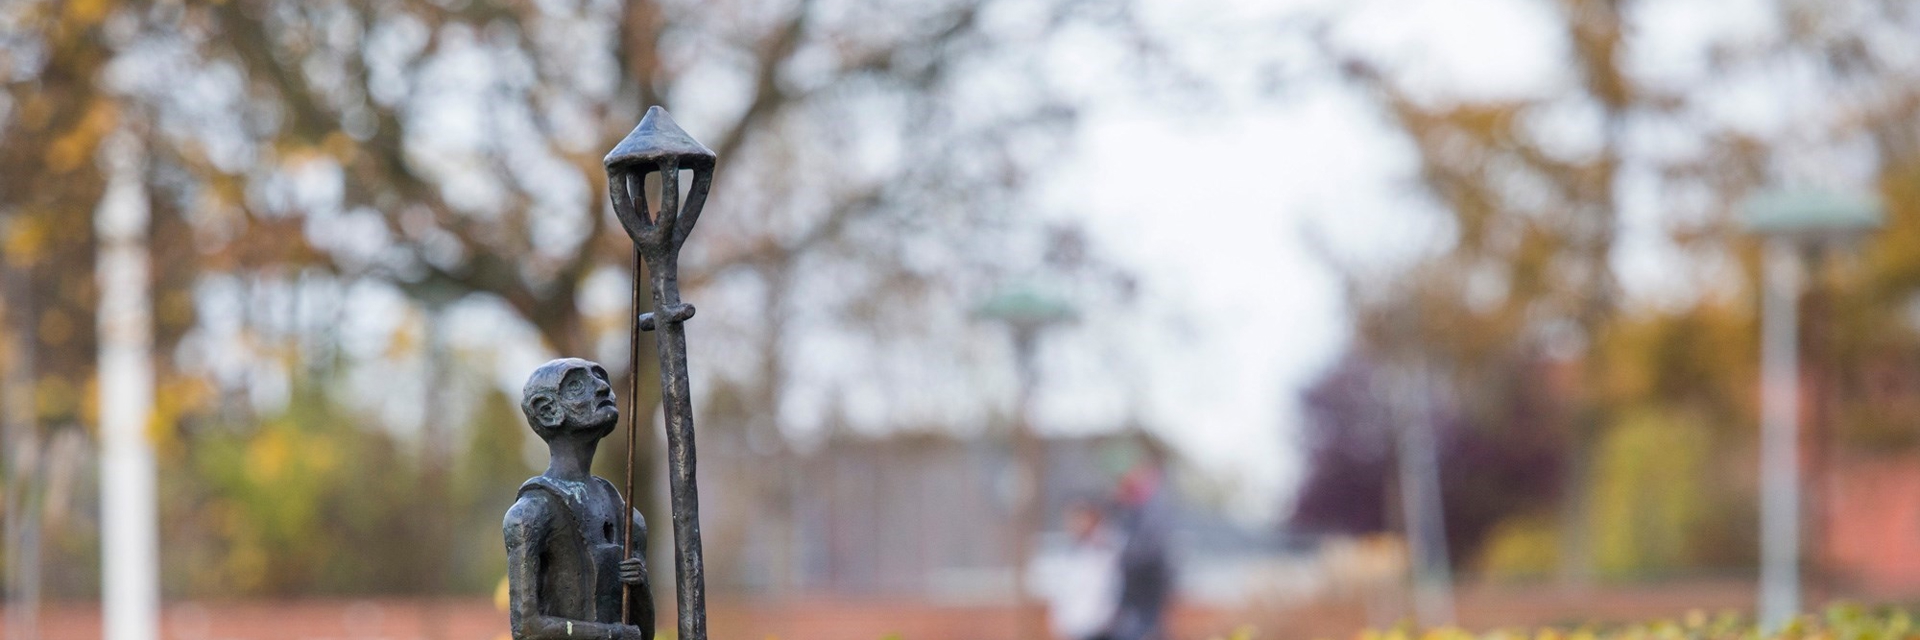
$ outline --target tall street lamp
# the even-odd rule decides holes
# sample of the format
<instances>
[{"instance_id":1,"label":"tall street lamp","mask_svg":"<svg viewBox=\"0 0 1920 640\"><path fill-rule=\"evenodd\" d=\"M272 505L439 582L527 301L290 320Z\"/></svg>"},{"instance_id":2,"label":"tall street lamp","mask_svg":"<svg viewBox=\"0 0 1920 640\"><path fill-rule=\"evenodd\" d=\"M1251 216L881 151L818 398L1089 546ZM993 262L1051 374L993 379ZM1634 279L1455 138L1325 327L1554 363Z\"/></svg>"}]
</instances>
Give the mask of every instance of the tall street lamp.
<instances>
[{"instance_id":1,"label":"tall street lamp","mask_svg":"<svg viewBox=\"0 0 1920 640\"><path fill-rule=\"evenodd\" d=\"M1044 624L1029 604L1030 596L1027 581L1033 554L1033 542L1039 531L1044 490L1043 452L1032 426L1033 393L1038 381L1036 354L1037 339L1044 329L1077 319L1077 312L1069 302L1029 285L1016 285L999 290L975 309L974 317L1005 324L1011 332L1018 366L1017 416L1013 436L1020 471L1013 531L1014 569L1014 594L1018 610L1019 638L1045 638Z\"/></svg>"},{"instance_id":2,"label":"tall street lamp","mask_svg":"<svg viewBox=\"0 0 1920 640\"><path fill-rule=\"evenodd\" d=\"M123 129L107 142L103 155L109 179L94 218L100 246L97 256L99 360L102 602L103 636L120 640L151 640L159 636L159 556L156 464L154 446L148 432L154 403L153 324L150 286L151 260L148 244L150 209L144 182L145 150L135 133Z\"/></svg>"},{"instance_id":3,"label":"tall street lamp","mask_svg":"<svg viewBox=\"0 0 1920 640\"><path fill-rule=\"evenodd\" d=\"M1797 306L1808 264L1816 262L1825 248L1848 244L1881 225L1882 214L1879 204L1871 198L1826 191L1799 190L1763 192L1745 201L1740 222L1745 231L1764 237L1766 243L1763 267L1761 419L1761 575L1759 613L1763 630L1778 630L1797 614L1801 605L1800 582L1801 510L1798 426L1800 404Z\"/></svg>"}]
</instances>

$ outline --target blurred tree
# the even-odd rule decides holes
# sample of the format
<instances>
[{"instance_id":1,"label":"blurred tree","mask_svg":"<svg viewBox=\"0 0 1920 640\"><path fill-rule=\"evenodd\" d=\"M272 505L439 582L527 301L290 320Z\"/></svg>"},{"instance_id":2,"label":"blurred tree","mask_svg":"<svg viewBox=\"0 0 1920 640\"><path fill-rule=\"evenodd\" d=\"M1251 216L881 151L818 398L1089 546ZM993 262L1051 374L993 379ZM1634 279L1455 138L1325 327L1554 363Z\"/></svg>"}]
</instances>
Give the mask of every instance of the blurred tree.
<instances>
[{"instance_id":1,"label":"blurred tree","mask_svg":"<svg viewBox=\"0 0 1920 640\"><path fill-rule=\"evenodd\" d=\"M555 352L593 354L606 327L590 328L578 295L595 270L629 267L629 243L609 226L600 157L649 104L681 105L680 94L695 94L699 110L681 115L726 159L700 245L694 248L688 286L696 289L737 270L757 275L771 296L792 289L779 279L800 262L835 255L898 277L927 278L935 272L861 240L876 231L950 230L996 217L988 205L1008 192L1073 111L1045 91L1005 102L970 104L965 67L998 57L997 43L1041 37L1078 19L1122 12L1078 10L1072 2L1026 8L1035 25L1020 29L988 16L1011 10L994 3L968 2L856 7L805 0L789 4L638 2L313 3L258 1L145 9L155 46L189 46L149 65L197 64L193 79L220 96L210 105L184 99L176 78L127 81L129 94L156 105L156 118L175 144L197 151L181 163L203 185L238 182L236 191L200 190L199 208L250 218L305 218L305 235L329 267L345 275L385 278L412 292L435 287L496 297L532 325ZM891 148L877 155L863 147L884 141ZM716 86L732 87L731 95L705 95Z\"/></svg>"},{"instance_id":2,"label":"blurred tree","mask_svg":"<svg viewBox=\"0 0 1920 640\"><path fill-rule=\"evenodd\" d=\"M1499 390L1496 380L1539 356L1552 340L1582 349L1602 341L1617 307L1617 286L1610 262L1617 232L1616 201L1626 119L1637 112L1662 110L1656 96L1646 95L1618 66L1626 32L1622 16L1629 6L1617 0L1570 0L1559 7L1572 81L1558 96L1534 100L1437 100L1413 90L1363 56L1331 48L1345 74L1379 102L1394 127L1406 135L1419 158L1419 182L1449 217L1454 243L1418 269L1429 274L1423 280L1421 346L1472 380L1462 389ZM1570 579L1583 580L1591 562L1585 494L1592 443L1608 407L1572 388L1557 424L1570 447L1563 486L1565 560L1560 565ZM1573 110L1571 126L1592 143L1568 149L1569 132L1538 121ZM1601 369L1598 358L1581 358L1589 380Z\"/></svg>"},{"instance_id":3,"label":"blurred tree","mask_svg":"<svg viewBox=\"0 0 1920 640\"><path fill-rule=\"evenodd\" d=\"M1 6L0 215L5 221L7 335L33 337L27 386L34 413L35 431L88 425L92 379L92 209L102 186L94 158L101 136L121 126L140 134L149 152L159 384L156 431L172 483L208 482L237 494L219 499L182 484L163 511L264 518L258 524L170 531L208 544L222 572L171 586L198 592L282 591L380 583L392 565L357 567L332 563L325 546L298 543L314 514L270 512L244 498L280 481L242 469L292 442L333 450L341 465L399 461L381 398L324 399L357 370L386 374L420 355L403 331L382 323L406 314L378 304L384 291L510 313L552 352L596 357L620 369L631 310L590 295L624 288L631 270L627 239L609 230L600 157L649 104L664 104L724 158L712 208L686 258L688 298L731 301L702 311L705 348L735 356L710 366L746 392L748 420L708 428L754 430L754 441L782 443L786 382L811 376L793 363L799 342L829 330L883 348L888 341L958 344L932 317L965 305L967 289L998 274L991 250L1019 229L1020 191L1063 143L1084 95L1057 87L1046 59L1061 34L1116 33L1127 54L1151 59L1153 44L1136 29L1128 4L962 0L925 3L460 0L395 2L254 0L214 3L22 0ZM364 492L356 521L378 529L395 500L315 460L302 472ZM486 412L466 428L498 430L518 412L490 398L467 397ZM415 389L406 383L377 385L378 395L404 396ZM653 415L652 385L642 385L637 412ZM8 466L10 477L44 476Z\"/></svg>"},{"instance_id":4,"label":"blurred tree","mask_svg":"<svg viewBox=\"0 0 1920 640\"><path fill-rule=\"evenodd\" d=\"M76 543L91 540L92 510L81 509L80 497L89 487L87 449L76 445L84 440L96 415L94 365L96 288L93 278L94 245L93 212L104 183L93 149L121 123L121 108L99 90L94 80L111 59L104 20L109 7L101 3L69 3L50 7L10 3L0 9L0 120L0 240L0 355L5 360L0 385L0 486L4 539L8 613L32 635L32 614L44 579L56 590L91 587L96 572L66 571L65 567L88 566L87 551Z\"/></svg>"},{"instance_id":5,"label":"blurred tree","mask_svg":"<svg viewBox=\"0 0 1920 640\"><path fill-rule=\"evenodd\" d=\"M1329 64L1376 106L1388 127L1409 141L1416 156L1415 190L1437 209L1448 233L1427 253L1383 274L1345 265L1359 353L1419 353L1444 364L1454 378L1447 390L1478 429L1518 426L1500 410L1532 395L1544 424L1565 435L1567 462L1557 528L1560 576L1578 581L1598 567L1614 573L1739 566L1751 558L1749 487L1737 480L1752 468L1749 435L1755 424L1754 248L1732 228L1732 215L1747 192L1764 183L1875 184L1888 205L1889 222L1861 254L1816 273L1810 301L1808 386L1818 391L1808 427L1816 444L1810 482L1818 483L1835 455L1911 448L1920 337L1913 301L1919 299L1920 185L1920 67L1882 44L1920 23L1911 7L1877 1L1769 4L1770 28L1730 29L1674 48L1673 34L1634 31L1663 17L1664 3L1568 0L1547 16L1562 48L1553 75L1534 94L1494 97L1447 91L1325 34L1319 42ZM1670 456L1661 485L1676 500L1726 507L1707 522L1643 501L1643 456ZM1529 556L1540 537L1538 514L1514 514L1507 556ZM1774 106L1761 120L1725 109L1729 95L1771 95ZM1631 260L1617 248L1629 213L1644 219ZM1621 290L1622 265L1640 272L1639 290ZM1396 324L1410 305L1420 326L1410 332ZM1541 371L1545 386L1514 384Z\"/></svg>"}]
</instances>

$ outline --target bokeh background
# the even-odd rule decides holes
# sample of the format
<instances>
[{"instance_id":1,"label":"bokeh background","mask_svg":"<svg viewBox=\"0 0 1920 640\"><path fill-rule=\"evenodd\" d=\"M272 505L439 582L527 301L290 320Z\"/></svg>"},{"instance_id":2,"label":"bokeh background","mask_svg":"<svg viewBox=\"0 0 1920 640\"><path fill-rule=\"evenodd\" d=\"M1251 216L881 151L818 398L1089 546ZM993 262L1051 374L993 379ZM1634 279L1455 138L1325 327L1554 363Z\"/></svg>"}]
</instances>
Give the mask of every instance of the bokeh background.
<instances>
[{"instance_id":1,"label":"bokeh background","mask_svg":"<svg viewBox=\"0 0 1920 640\"><path fill-rule=\"evenodd\" d=\"M532 367L561 354L596 359L627 382L631 248L608 209L601 157L655 103L720 155L708 209L681 259L697 415L706 548L716 638L1015 638L1033 602L1014 590L1061 543L1059 510L1074 497L1110 493L1127 469L1164 456L1179 499L1175 636L1335 637L1407 619L1488 628L1752 609L1758 571L1761 242L1740 225L1742 203L1763 189L1814 188L1879 200L1885 224L1808 262L1799 312L1804 577L1809 607L1840 598L1899 604L1920 595L1920 56L1920 9L1899 0L632 0L11 0L0 5L0 477L6 638L101 637L103 416L127 398L103 391L104 302L148 318L152 400L135 433L154 453L163 634L171 638L500 637L501 514L546 455L519 415L519 387ZM639 498L653 523L667 522L658 426L640 437ZM639 409L658 414L651 339L641 346ZM1020 342L1006 305L1060 312ZM655 577L669 575L670 528L654 526ZM621 478L620 432L599 454L598 473ZM1039 444L1042 475L1023 474L1022 442ZM147 287L147 299L111 298L129 282ZM1040 500L1040 522L1019 517L1028 496Z\"/></svg>"}]
</instances>

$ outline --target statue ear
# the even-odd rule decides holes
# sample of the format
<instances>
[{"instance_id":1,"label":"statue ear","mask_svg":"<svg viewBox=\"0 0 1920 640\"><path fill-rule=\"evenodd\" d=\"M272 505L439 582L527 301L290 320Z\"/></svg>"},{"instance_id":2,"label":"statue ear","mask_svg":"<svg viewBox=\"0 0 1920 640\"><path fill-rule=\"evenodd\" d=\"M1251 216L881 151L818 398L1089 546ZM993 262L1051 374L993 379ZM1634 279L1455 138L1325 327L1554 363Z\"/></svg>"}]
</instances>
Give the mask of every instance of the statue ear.
<instances>
[{"instance_id":1,"label":"statue ear","mask_svg":"<svg viewBox=\"0 0 1920 640\"><path fill-rule=\"evenodd\" d=\"M531 399L530 404L533 410L533 415L540 426L549 428L559 425L563 419L562 411L551 393L538 393Z\"/></svg>"}]
</instances>

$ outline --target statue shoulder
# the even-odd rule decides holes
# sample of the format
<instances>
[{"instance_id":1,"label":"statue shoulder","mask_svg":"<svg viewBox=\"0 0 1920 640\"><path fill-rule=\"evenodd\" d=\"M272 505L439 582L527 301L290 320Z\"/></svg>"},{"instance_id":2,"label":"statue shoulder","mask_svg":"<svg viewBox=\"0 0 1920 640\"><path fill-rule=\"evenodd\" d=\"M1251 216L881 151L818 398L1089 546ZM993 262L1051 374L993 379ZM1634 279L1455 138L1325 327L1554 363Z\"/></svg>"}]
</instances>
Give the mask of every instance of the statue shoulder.
<instances>
[{"instance_id":1,"label":"statue shoulder","mask_svg":"<svg viewBox=\"0 0 1920 640\"><path fill-rule=\"evenodd\" d=\"M592 479L614 497L624 500L623 494L619 490L612 481L600 476L592 476Z\"/></svg>"},{"instance_id":2,"label":"statue shoulder","mask_svg":"<svg viewBox=\"0 0 1920 640\"><path fill-rule=\"evenodd\" d=\"M623 508L631 507L632 503L630 498L621 493L619 490L611 481L599 476L592 477L605 488L606 492L620 502L620 506ZM637 509L631 509L633 517L637 520L642 522L642 527L644 527L644 518Z\"/></svg>"},{"instance_id":3,"label":"statue shoulder","mask_svg":"<svg viewBox=\"0 0 1920 640\"><path fill-rule=\"evenodd\" d=\"M524 531L534 528L545 528L552 519L560 514L561 505L557 504L557 497L550 494L548 490L528 490L538 484L531 480L522 486L516 501L507 511L503 524L508 531Z\"/></svg>"}]
</instances>

